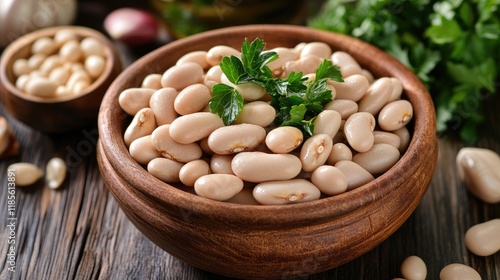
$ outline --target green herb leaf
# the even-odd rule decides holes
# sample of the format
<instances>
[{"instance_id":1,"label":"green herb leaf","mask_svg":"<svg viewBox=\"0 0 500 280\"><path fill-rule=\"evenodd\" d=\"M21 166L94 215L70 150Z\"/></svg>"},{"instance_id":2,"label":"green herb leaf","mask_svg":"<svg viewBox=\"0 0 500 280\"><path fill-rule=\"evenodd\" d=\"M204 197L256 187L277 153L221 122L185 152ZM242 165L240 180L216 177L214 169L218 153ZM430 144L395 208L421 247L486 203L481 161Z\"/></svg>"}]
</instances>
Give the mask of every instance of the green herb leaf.
<instances>
[{"instance_id":1,"label":"green herb leaf","mask_svg":"<svg viewBox=\"0 0 500 280\"><path fill-rule=\"evenodd\" d=\"M256 38L251 44L248 39L245 39L241 49L241 60L246 71L249 75L253 77L258 78L263 76L267 78L272 78L272 74L266 65L270 62L278 58L277 52L270 52L262 53L264 49L265 45L264 41L262 39Z\"/></svg>"},{"instance_id":2,"label":"green herb leaf","mask_svg":"<svg viewBox=\"0 0 500 280\"><path fill-rule=\"evenodd\" d=\"M445 18L441 18L441 22L428 28L425 32L425 35L429 37L431 41L437 44L443 44L450 43L458 39L462 35L462 31L458 23L454 20L449 20Z\"/></svg>"},{"instance_id":3,"label":"green herb leaf","mask_svg":"<svg viewBox=\"0 0 500 280\"><path fill-rule=\"evenodd\" d=\"M236 56L233 56L229 57L223 57L223 58L220 64L221 69L231 83L237 85L242 78L247 75L244 68L242 63L239 58L235 57Z\"/></svg>"},{"instance_id":4,"label":"green herb leaf","mask_svg":"<svg viewBox=\"0 0 500 280\"><path fill-rule=\"evenodd\" d=\"M213 96L210 100L209 106L212 113L216 113L222 120L225 125L231 125L237 117L239 113L243 108L244 104L244 101L240 94L235 89L230 86L223 84L217 84L212 87Z\"/></svg>"}]
</instances>

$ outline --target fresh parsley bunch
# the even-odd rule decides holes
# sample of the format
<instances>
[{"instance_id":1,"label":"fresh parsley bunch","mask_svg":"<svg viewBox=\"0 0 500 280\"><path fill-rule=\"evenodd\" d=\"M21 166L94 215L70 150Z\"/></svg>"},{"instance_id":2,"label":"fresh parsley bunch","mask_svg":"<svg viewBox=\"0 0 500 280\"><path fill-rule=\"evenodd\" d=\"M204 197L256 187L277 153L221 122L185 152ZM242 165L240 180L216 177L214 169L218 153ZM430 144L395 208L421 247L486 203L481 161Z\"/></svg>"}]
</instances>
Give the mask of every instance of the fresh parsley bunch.
<instances>
[{"instance_id":1,"label":"fresh parsley bunch","mask_svg":"<svg viewBox=\"0 0 500 280\"><path fill-rule=\"evenodd\" d=\"M315 79L311 81L301 73L292 72L287 78L274 77L267 64L277 59L278 53L271 51L264 51L265 43L262 39L256 38L252 43L246 38L241 49L241 59L235 56L224 57L220 63L221 69L231 83L235 85L247 83L253 83L265 88L272 98L271 105L278 111L275 121L276 125L294 126L302 130L306 137L312 135L314 128L313 123L316 116L322 111L324 106L332 100L332 93L327 87L328 79L343 82L339 67L326 59L321 63L316 72ZM244 106L244 101L236 87L220 83L212 87L213 96L209 105L211 112L220 116L226 126L232 124Z\"/></svg>"},{"instance_id":2,"label":"fresh parsley bunch","mask_svg":"<svg viewBox=\"0 0 500 280\"><path fill-rule=\"evenodd\" d=\"M311 27L347 34L367 41L385 50L406 65L426 84L434 100L436 107L438 132L458 132L461 138L469 142L476 141L478 129L484 118L482 110L483 104L495 93L499 91L500 40L500 0L442 0L438 1L422 0L407 0L403 1L385 0L359 0L355 1L337 0L327 0L320 12L312 17L309 23Z\"/></svg>"}]
</instances>

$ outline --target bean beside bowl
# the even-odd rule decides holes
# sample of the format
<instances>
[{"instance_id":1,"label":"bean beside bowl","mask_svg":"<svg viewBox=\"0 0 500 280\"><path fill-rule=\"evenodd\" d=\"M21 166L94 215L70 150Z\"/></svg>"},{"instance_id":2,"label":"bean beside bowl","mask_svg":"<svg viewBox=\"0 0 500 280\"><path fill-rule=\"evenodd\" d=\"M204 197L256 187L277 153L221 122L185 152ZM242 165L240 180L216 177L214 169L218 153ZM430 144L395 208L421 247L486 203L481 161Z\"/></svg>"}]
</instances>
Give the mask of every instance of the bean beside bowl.
<instances>
[{"instance_id":1,"label":"bean beside bowl","mask_svg":"<svg viewBox=\"0 0 500 280\"><path fill-rule=\"evenodd\" d=\"M171 43L143 57L123 72L110 87L103 101L99 117L100 141L98 147L99 164L106 184L125 212L138 228L155 243L173 255L203 269L224 275L242 278L285 278L320 272L345 263L369 251L393 233L412 213L427 190L435 167L437 146L434 109L429 94L416 76L393 58L372 46L350 37L294 26L258 25L227 28L204 33ZM150 174L130 155L124 134L131 120L118 103L120 93L129 88L139 87L148 75L163 72L175 64L178 59L188 53L201 50L206 51L217 45L226 45L238 49L246 37L250 40L261 37L267 44L267 48L284 47L292 48L301 42L325 42L332 50L347 52L365 69L369 71L376 77L396 77L403 86L403 97L410 102L413 108L413 119L409 126L411 140L406 151L393 167L372 181L342 194L293 205L244 205L215 201L194 195L189 187L168 185Z\"/></svg>"},{"instance_id":2,"label":"bean beside bowl","mask_svg":"<svg viewBox=\"0 0 500 280\"><path fill-rule=\"evenodd\" d=\"M7 46L2 55L0 63L0 76L2 80L0 87L1 98L8 112L24 123L40 131L50 133L58 133L74 130L94 123L97 119L98 110L103 96L109 86L122 70L121 62L114 46L108 38L98 31L86 27L70 26L59 26L39 30L22 36Z\"/></svg>"}]
</instances>

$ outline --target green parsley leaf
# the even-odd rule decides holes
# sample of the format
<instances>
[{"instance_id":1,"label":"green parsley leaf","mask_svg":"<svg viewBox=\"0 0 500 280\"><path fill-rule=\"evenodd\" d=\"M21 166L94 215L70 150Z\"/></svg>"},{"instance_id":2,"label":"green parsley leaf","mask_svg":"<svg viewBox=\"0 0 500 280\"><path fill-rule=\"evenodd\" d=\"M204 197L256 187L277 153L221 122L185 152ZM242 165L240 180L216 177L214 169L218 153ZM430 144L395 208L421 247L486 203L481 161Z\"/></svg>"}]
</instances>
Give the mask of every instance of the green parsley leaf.
<instances>
[{"instance_id":1,"label":"green parsley leaf","mask_svg":"<svg viewBox=\"0 0 500 280\"><path fill-rule=\"evenodd\" d=\"M235 57L236 56L233 56L229 57L223 57L223 58L220 64L221 69L231 83L235 84L235 85L239 83L240 80L247 75L244 68L242 63L239 58Z\"/></svg>"},{"instance_id":2,"label":"green parsley leaf","mask_svg":"<svg viewBox=\"0 0 500 280\"><path fill-rule=\"evenodd\" d=\"M209 106L212 113L216 113L222 120L225 125L229 125L234 122L244 105L244 101L240 94L233 87L223 84L217 84L212 87L213 96L210 100Z\"/></svg>"},{"instance_id":3,"label":"green parsley leaf","mask_svg":"<svg viewBox=\"0 0 500 280\"><path fill-rule=\"evenodd\" d=\"M241 60L245 68L245 70L249 75L253 77L258 78L262 76L272 78L272 73L266 65L270 62L277 59L278 57L277 53L271 52L262 53L264 49L265 45L264 41L258 38L256 38L251 44L246 38L242 46L241 53Z\"/></svg>"}]
</instances>

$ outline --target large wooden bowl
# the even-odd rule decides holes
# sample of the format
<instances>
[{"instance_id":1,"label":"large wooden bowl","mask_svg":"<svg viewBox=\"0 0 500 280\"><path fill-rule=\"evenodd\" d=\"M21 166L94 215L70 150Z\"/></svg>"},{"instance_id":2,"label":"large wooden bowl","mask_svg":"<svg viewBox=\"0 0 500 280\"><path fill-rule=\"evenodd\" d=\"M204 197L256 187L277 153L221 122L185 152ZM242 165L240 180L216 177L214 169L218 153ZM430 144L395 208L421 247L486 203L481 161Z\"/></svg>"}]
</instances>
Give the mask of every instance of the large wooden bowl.
<instances>
[{"instance_id":1,"label":"large wooden bowl","mask_svg":"<svg viewBox=\"0 0 500 280\"><path fill-rule=\"evenodd\" d=\"M110 87L103 101L99 116L100 142L98 148L98 161L105 183L123 210L138 229L159 246L174 256L200 268L223 275L241 278L282 278L312 274L330 269L355 259L375 247L397 230L416 208L428 188L437 161L437 140L435 128L435 112L429 93L416 76L392 57L376 48L360 41L346 36L294 26L256 25L227 28L208 32L176 41L145 56L125 70ZM166 184L155 178L131 158L123 140L124 127L129 120L118 104L118 95L123 89L139 86L146 75L152 73L162 73L182 55L195 50L206 50L215 45L223 44L239 48L245 37L253 40L256 36L264 39L269 48L280 46L292 47L301 42L320 41L328 43L333 49L349 52L360 64L377 76L393 76L399 78L404 86L404 97L414 105L414 119L410 129L413 136L407 151L393 168L370 183L340 195L300 204L281 206L246 206L209 200Z\"/></svg>"},{"instance_id":2,"label":"large wooden bowl","mask_svg":"<svg viewBox=\"0 0 500 280\"><path fill-rule=\"evenodd\" d=\"M65 132L78 129L96 123L100 105L103 97L108 88L122 70L122 65L117 50L111 41L99 31L89 28L77 26L57 26L43 29L26 34L8 45L2 54L0 62L0 96L3 103L9 113L22 122L42 132L53 133ZM15 76L13 72L13 64L17 59L29 57L32 44L38 38L47 36L52 37L60 29L71 29L81 38L92 37L100 41L105 47L105 53L107 61L103 74L99 77L81 94L57 98L44 98L26 94L15 86Z\"/></svg>"}]
</instances>

